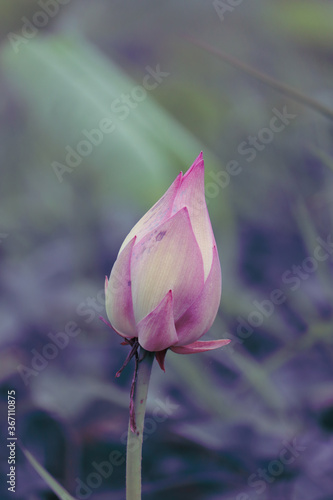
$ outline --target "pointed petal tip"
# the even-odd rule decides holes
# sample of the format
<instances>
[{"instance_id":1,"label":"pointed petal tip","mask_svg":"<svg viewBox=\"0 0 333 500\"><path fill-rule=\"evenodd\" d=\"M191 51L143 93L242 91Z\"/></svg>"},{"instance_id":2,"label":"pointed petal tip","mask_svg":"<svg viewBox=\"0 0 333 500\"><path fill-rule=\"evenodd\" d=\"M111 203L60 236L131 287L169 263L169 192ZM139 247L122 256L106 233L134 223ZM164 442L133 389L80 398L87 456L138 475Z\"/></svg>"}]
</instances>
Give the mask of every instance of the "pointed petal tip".
<instances>
[{"instance_id":1,"label":"pointed petal tip","mask_svg":"<svg viewBox=\"0 0 333 500\"><path fill-rule=\"evenodd\" d=\"M204 161L203 158L203 151L201 151L197 157L194 162L194 165L198 164Z\"/></svg>"},{"instance_id":2,"label":"pointed petal tip","mask_svg":"<svg viewBox=\"0 0 333 500\"><path fill-rule=\"evenodd\" d=\"M187 206L184 206L181 208L172 215L171 219L173 219L177 217L183 218L183 223L188 223L192 232L192 226L190 217L189 210Z\"/></svg>"},{"instance_id":3,"label":"pointed petal tip","mask_svg":"<svg viewBox=\"0 0 333 500\"><path fill-rule=\"evenodd\" d=\"M103 316L99 316L99 319L105 324L112 329L113 329L113 328L110 322L107 321Z\"/></svg>"},{"instance_id":4,"label":"pointed petal tip","mask_svg":"<svg viewBox=\"0 0 333 500\"><path fill-rule=\"evenodd\" d=\"M194 353L203 352L216 349L224 346L230 343L232 341L229 339L219 339L221 340L205 341L196 341L191 344L183 346L179 346L171 347L172 351L179 354L190 354Z\"/></svg>"},{"instance_id":5,"label":"pointed petal tip","mask_svg":"<svg viewBox=\"0 0 333 500\"><path fill-rule=\"evenodd\" d=\"M131 239L127 239L127 237L126 237L121 246L118 253L117 258L118 259L123 250L127 249L125 248L127 247L131 249L132 249L136 241L137 237L137 235L134 235Z\"/></svg>"},{"instance_id":6,"label":"pointed petal tip","mask_svg":"<svg viewBox=\"0 0 333 500\"><path fill-rule=\"evenodd\" d=\"M145 349L151 352L163 351L178 342L178 338L174 323L173 310L173 299L172 290L169 290L155 309L141 320L137 325L139 344Z\"/></svg>"},{"instance_id":7,"label":"pointed petal tip","mask_svg":"<svg viewBox=\"0 0 333 500\"><path fill-rule=\"evenodd\" d=\"M175 196L178 190L181 185L183 177L183 173L184 172L180 171L172 183L169 188L169 190L172 190L172 188L175 192Z\"/></svg>"},{"instance_id":8,"label":"pointed petal tip","mask_svg":"<svg viewBox=\"0 0 333 500\"><path fill-rule=\"evenodd\" d=\"M204 164L203 153L201 152L196 159L194 163L194 167L196 168L200 168L204 169Z\"/></svg>"},{"instance_id":9,"label":"pointed petal tip","mask_svg":"<svg viewBox=\"0 0 333 500\"><path fill-rule=\"evenodd\" d=\"M176 178L174 182L177 182L175 183L180 184L180 182L183 176L183 172L181 171L180 171Z\"/></svg>"},{"instance_id":10,"label":"pointed petal tip","mask_svg":"<svg viewBox=\"0 0 333 500\"><path fill-rule=\"evenodd\" d=\"M178 213L181 212L184 216L188 218L189 222L191 223L190 219L189 210L187 206L184 206L184 207L180 209Z\"/></svg>"},{"instance_id":11,"label":"pointed petal tip","mask_svg":"<svg viewBox=\"0 0 333 500\"><path fill-rule=\"evenodd\" d=\"M204 170L204 162L203 157L203 153L202 150L191 166L184 175L182 180L183 180L195 171L199 171Z\"/></svg>"},{"instance_id":12,"label":"pointed petal tip","mask_svg":"<svg viewBox=\"0 0 333 500\"><path fill-rule=\"evenodd\" d=\"M166 354L167 353L167 349L166 349L162 351L155 352L155 356L158 363L161 369L165 372L165 367L164 363Z\"/></svg>"},{"instance_id":13,"label":"pointed petal tip","mask_svg":"<svg viewBox=\"0 0 333 500\"><path fill-rule=\"evenodd\" d=\"M135 234L129 241L127 244L129 247L133 247L137 239L137 235Z\"/></svg>"}]
</instances>

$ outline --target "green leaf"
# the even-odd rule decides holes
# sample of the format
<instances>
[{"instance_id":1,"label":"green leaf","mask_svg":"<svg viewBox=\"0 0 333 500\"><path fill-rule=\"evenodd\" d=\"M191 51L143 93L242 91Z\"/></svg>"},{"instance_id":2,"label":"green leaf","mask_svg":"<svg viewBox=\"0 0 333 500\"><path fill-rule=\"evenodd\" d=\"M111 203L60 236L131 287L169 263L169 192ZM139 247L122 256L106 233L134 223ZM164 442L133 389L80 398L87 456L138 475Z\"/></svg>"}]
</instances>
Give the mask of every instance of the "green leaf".
<instances>
[{"instance_id":1,"label":"green leaf","mask_svg":"<svg viewBox=\"0 0 333 500\"><path fill-rule=\"evenodd\" d=\"M89 188L90 203L98 199L98 203L108 207L111 201L115 206L125 198L141 204L146 210L158 199L180 170L186 171L202 149L206 166L206 180L211 170L218 172L224 169L214 154L154 100L156 90L147 90L147 96L133 108L124 120L111 109L123 94L130 94L141 84L148 73L147 67L141 68L141 76L135 81L127 76L124 71L92 45L79 37L71 39L60 36L39 37L32 39L16 53L9 43L3 44L0 51L0 68L15 97L25 111L29 136L29 147L36 148L38 161L34 162L34 172L55 191L54 200L58 204L59 196L65 197L66 189L76 193ZM56 162L66 165L66 147L76 149L81 141L87 139L83 132L95 129L106 117L114 122L117 127L110 133L105 133L102 142L94 147L91 153L82 158L82 162L70 172L65 172L62 177L63 182L59 184L52 165ZM224 228L229 228L233 221L229 199L230 193L216 185L220 193L217 211ZM174 78L172 73L159 83L168 90L168 79ZM167 73L171 69L160 63L160 70ZM209 211L213 212L218 203L213 200ZM157 61L150 64L151 68L156 69ZM50 188L46 191L49 197Z\"/></svg>"},{"instance_id":2,"label":"green leaf","mask_svg":"<svg viewBox=\"0 0 333 500\"><path fill-rule=\"evenodd\" d=\"M67 492L39 463L32 455L30 452L21 445L21 448L25 456L32 466L36 471L42 478L56 495L62 500L77 500Z\"/></svg>"},{"instance_id":3,"label":"green leaf","mask_svg":"<svg viewBox=\"0 0 333 500\"><path fill-rule=\"evenodd\" d=\"M115 130L104 134L102 142L94 146L92 152L83 157L81 163L63 175L63 181L68 181L91 172L93 178L106 195L118 197L132 189L133 195L153 203L179 170L188 168L203 148L202 144L154 101L154 89L148 90L145 98L132 101L133 108L120 103L123 95L136 95L134 90L143 85L144 79L149 73L148 67L143 67L138 81L132 80L114 63L83 39L67 39L63 37L40 37L20 47L16 54L11 44L4 44L0 56L0 65L7 80L28 112L29 123L39 148L45 147L50 159L42 165L57 182L51 165L55 161L66 165L66 146L76 150L79 143L87 138L84 132L98 129L102 120L109 119L115 124ZM165 67L157 62L149 67L153 71L158 66L166 74L157 85L165 85L172 76ZM205 160L218 169L216 158L205 148ZM118 111L121 107L128 110L126 115ZM170 167L175 169L170 175Z\"/></svg>"}]
</instances>

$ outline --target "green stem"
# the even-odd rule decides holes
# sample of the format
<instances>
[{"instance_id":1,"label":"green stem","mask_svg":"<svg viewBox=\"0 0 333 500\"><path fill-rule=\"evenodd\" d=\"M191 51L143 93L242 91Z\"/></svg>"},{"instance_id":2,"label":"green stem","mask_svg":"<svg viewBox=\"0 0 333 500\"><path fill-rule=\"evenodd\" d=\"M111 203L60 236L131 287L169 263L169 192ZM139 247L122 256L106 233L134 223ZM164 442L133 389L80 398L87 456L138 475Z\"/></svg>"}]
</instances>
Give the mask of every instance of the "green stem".
<instances>
[{"instance_id":1,"label":"green stem","mask_svg":"<svg viewBox=\"0 0 333 500\"><path fill-rule=\"evenodd\" d=\"M141 500L141 471L142 449L143 433L146 404L149 383L152 366L154 358L154 353L149 352L140 347L138 368L134 396L134 406L136 431L132 433L131 426L131 419L129 423L127 440L126 471L126 500Z\"/></svg>"}]
</instances>

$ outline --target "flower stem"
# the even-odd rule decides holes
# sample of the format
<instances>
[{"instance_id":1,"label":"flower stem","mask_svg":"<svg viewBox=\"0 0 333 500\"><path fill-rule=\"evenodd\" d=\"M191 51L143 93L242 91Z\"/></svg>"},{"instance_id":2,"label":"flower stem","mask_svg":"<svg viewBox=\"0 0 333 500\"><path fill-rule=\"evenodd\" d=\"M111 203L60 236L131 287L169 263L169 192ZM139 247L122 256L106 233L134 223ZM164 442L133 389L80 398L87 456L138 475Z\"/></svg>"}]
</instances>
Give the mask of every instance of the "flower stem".
<instances>
[{"instance_id":1,"label":"flower stem","mask_svg":"<svg viewBox=\"0 0 333 500\"><path fill-rule=\"evenodd\" d=\"M154 358L154 353L146 351L140 346L139 359L134 394L133 407L135 419L136 432L132 432L133 422L131 424L131 416L129 422L127 442L126 469L126 500L141 500L141 471L142 447L144 423L147 395L151 371Z\"/></svg>"}]
</instances>

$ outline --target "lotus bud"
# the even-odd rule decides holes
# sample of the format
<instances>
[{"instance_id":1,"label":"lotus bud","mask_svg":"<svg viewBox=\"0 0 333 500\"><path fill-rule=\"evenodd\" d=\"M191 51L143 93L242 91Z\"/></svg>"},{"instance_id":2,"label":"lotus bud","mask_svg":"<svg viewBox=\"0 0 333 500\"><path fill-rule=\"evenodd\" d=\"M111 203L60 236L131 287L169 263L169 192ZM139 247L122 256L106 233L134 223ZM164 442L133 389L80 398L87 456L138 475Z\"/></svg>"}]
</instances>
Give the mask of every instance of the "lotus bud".
<instances>
[{"instance_id":1,"label":"lotus bud","mask_svg":"<svg viewBox=\"0 0 333 500\"><path fill-rule=\"evenodd\" d=\"M155 353L160 366L164 370L164 359L167 348L179 354L187 354L215 349L230 343L227 339L204 341L198 341L211 327L218 311L221 295L221 267L205 199L204 184L204 161L201 153L184 176L181 172L164 195L141 219L133 228L123 242L109 278L105 284L107 315L114 330L121 336L129 340L137 340L144 349Z\"/></svg>"}]
</instances>

